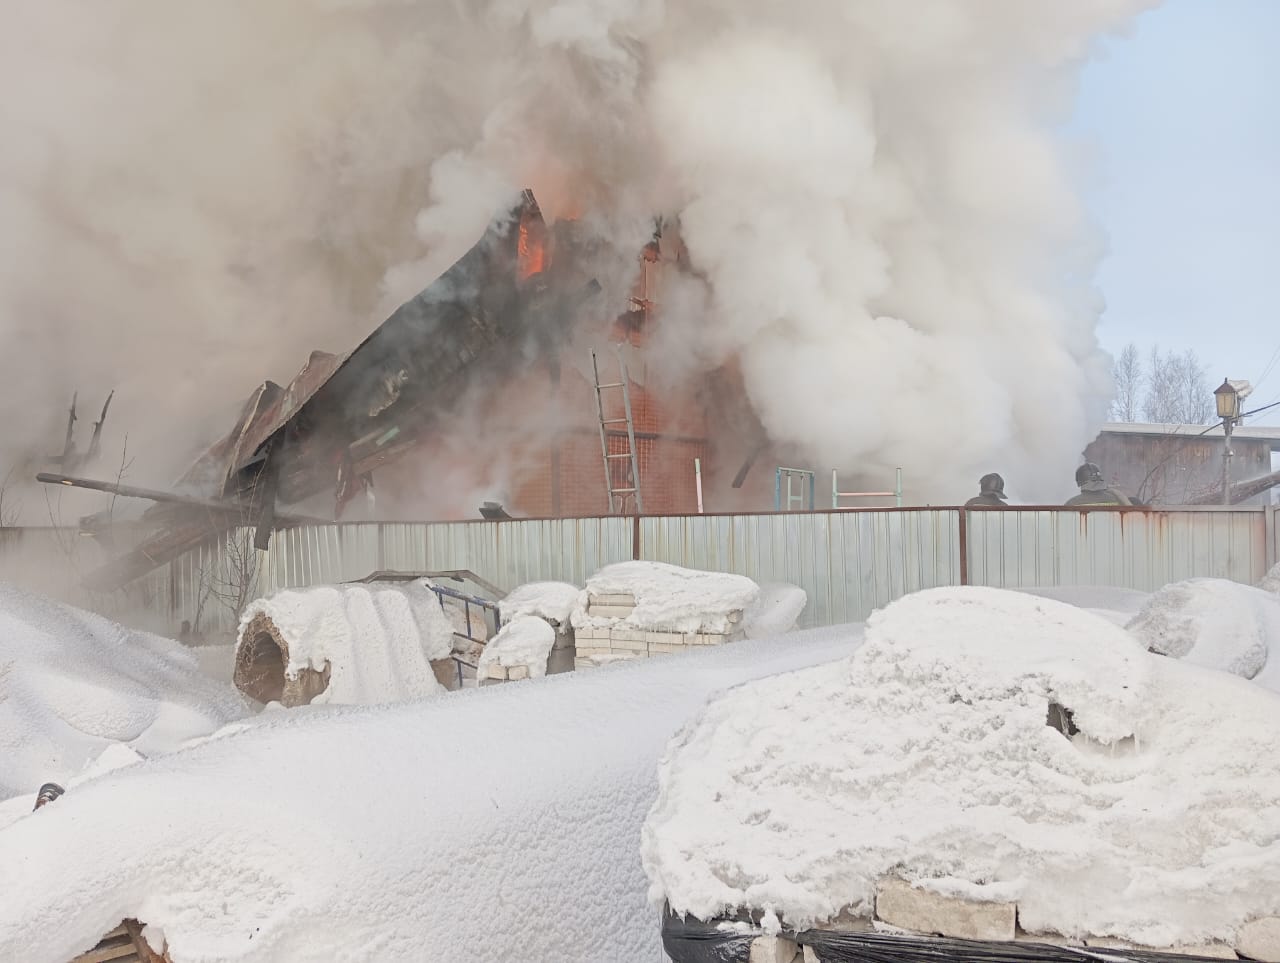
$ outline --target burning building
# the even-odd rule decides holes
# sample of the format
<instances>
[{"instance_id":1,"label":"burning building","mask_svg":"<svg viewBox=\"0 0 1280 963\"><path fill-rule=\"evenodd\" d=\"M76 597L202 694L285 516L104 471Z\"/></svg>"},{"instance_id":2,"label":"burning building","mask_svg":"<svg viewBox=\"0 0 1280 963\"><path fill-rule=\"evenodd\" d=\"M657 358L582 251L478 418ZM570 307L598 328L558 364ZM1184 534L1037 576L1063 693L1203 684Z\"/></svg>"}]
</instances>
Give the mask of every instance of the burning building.
<instances>
[{"instance_id":1,"label":"burning building","mask_svg":"<svg viewBox=\"0 0 1280 963\"><path fill-rule=\"evenodd\" d=\"M266 380L249 398L232 430L197 459L171 492L154 492L64 475L41 475L41 480L141 497L156 502L143 517L153 532L128 554L90 579L102 588L123 583L238 524L256 527L258 548L265 547L275 527L348 517L476 518L478 492L501 489L505 514L527 517L587 516L614 513L678 513L762 505L772 473L756 471L756 490L742 487L744 457L762 451L764 434L731 367L722 367L692 384L668 370L646 349L662 326L661 280L689 268L677 232L660 224L641 251L621 313L591 272L598 252L590 234L574 219L547 223L529 190L515 208L495 218L476 246L345 356L315 351L287 387ZM90 533L105 534L92 516L83 522Z\"/></svg>"}]
</instances>

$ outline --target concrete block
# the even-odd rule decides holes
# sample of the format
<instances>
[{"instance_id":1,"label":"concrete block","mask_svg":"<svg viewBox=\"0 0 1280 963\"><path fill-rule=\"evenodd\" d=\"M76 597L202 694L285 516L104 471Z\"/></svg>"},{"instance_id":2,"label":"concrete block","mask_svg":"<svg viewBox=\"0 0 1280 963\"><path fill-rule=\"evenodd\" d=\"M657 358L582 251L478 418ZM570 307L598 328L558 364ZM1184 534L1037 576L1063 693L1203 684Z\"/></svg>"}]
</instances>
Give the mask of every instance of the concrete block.
<instances>
[{"instance_id":1,"label":"concrete block","mask_svg":"<svg viewBox=\"0 0 1280 963\"><path fill-rule=\"evenodd\" d=\"M939 895L915 888L902 879L881 879L876 891L876 918L893 926L928 934L935 933L954 938L981 940L1013 940L1016 932L1016 903L982 902Z\"/></svg>"},{"instance_id":2,"label":"concrete block","mask_svg":"<svg viewBox=\"0 0 1280 963\"><path fill-rule=\"evenodd\" d=\"M490 679L501 681L507 680L508 676L507 669L496 662L488 665L487 670L486 677Z\"/></svg>"},{"instance_id":3,"label":"concrete block","mask_svg":"<svg viewBox=\"0 0 1280 963\"><path fill-rule=\"evenodd\" d=\"M850 907L846 906L834 917L829 920L816 923L813 928L820 930L837 932L858 933L871 932L875 930L873 921L867 916L858 914Z\"/></svg>"},{"instance_id":4,"label":"concrete block","mask_svg":"<svg viewBox=\"0 0 1280 963\"><path fill-rule=\"evenodd\" d=\"M760 936L752 941L749 958L749 963L795 963L796 958L800 955L800 947L792 941L778 936Z\"/></svg>"},{"instance_id":5,"label":"concrete block","mask_svg":"<svg viewBox=\"0 0 1280 963\"><path fill-rule=\"evenodd\" d=\"M593 659L589 657L577 657L574 661L574 667L575 671L593 669L597 667Z\"/></svg>"},{"instance_id":6,"label":"concrete block","mask_svg":"<svg viewBox=\"0 0 1280 963\"><path fill-rule=\"evenodd\" d=\"M1265 917L1247 923L1240 929L1235 947L1240 954L1248 958L1269 963L1280 961L1280 917Z\"/></svg>"},{"instance_id":7,"label":"concrete block","mask_svg":"<svg viewBox=\"0 0 1280 963\"><path fill-rule=\"evenodd\" d=\"M589 595L588 606L602 605L634 608L636 603L633 594L616 593L610 594Z\"/></svg>"},{"instance_id":8,"label":"concrete block","mask_svg":"<svg viewBox=\"0 0 1280 963\"><path fill-rule=\"evenodd\" d=\"M642 639L620 638L615 637L610 639L610 651L615 652L632 652L640 654L647 654L648 650L648 643Z\"/></svg>"},{"instance_id":9,"label":"concrete block","mask_svg":"<svg viewBox=\"0 0 1280 963\"><path fill-rule=\"evenodd\" d=\"M681 653L688 651L690 647L677 642L673 643L649 642L648 647L649 654L654 655Z\"/></svg>"},{"instance_id":10,"label":"concrete block","mask_svg":"<svg viewBox=\"0 0 1280 963\"><path fill-rule=\"evenodd\" d=\"M1157 948L1134 943L1120 939L1104 937L1091 937L1083 942L1090 948L1101 948L1155 952L1168 955L1200 956L1210 958L1234 960L1238 958L1234 950L1224 944L1212 944L1196 946L1181 946Z\"/></svg>"},{"instance_id":11,"label":"concrete block","mask_svg":"<svg viewBox=\"0 0 1280 963\"><path fill-rule=\"evenodd\" d=\"M714 633L699 633L692 636L693 644L702 645L721 645L728 641L727 635Z\"/></svg>"},{"instance_id":12,"label":"concrete block","mask_svg":"<svg viewBox=\"0 0 1280 963\"><path fill-rule=\"evenodd\" d=\"M629 617L634 611L634 606L594 605L588 607L587 613L591 618L614 619L623 619Z\"/></svg>"},{"instance_id":13,"label":"concrete block","mask_svg":"<svg viewBox=\"0 0 1280 963\"><path fill-rule=\"evenodd\" d=\"M600 666L610 665L615 663L632 661L637 658L637 653L618 651L614 651L607 654L603 654L592 657L592 661L595 665Z\"/></svg>"},{"instance_id":14,"label":"concrete block","mask_svg":"<svg viewBox=\"0 0 1280 963\"><path fill-rule=\"evenodd\" d=\"M681 642L682 638L682 633L677 633L658 630L649 630L644 633L646 641L652 644L677 644Z\"/></svg>"},{"instance_id":15,"label":"concrete block","mask_svg":"<svg viewBox=\"0 0 1280 963\"><path fill-rule=\"evenodd\" d=\"M512 666L507 668L507 678L512 681L527 680L530 676L529 666L525 665Z\"/></svg>"},{"instance_id":16,"label":"concrete block","mask_svg":"<svg viewBox=\"0 0 1280 963\"><path fill-rule=\"evenodd\" d=\"M640 643L643 644L647 642L647 633L640 629L625 627L614 627L609 630L609 638L611 643L626 642Z\"/></svg>"}]
</instances>

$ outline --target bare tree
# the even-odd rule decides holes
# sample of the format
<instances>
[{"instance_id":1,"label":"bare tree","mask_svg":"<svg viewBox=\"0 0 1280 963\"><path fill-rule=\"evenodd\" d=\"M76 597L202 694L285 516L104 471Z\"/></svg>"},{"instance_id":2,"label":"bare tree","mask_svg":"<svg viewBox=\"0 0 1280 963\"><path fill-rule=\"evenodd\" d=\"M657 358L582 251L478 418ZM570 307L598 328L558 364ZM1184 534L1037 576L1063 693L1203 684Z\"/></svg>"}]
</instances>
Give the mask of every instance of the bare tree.
<instances>
[{"instance_id":1,"label":"bare tree","mask_svg":"<svg viewBox=\"0 0 1280 963\"><path fill-rule=\"evenodd\" d=\"M230 614L233 625L238 623L245 607L256 596L259 561L259 554L253 543L253 530L249 528L232 529L215 544L213 561L209 567L201 571L201 597L198 601L194 631L199 631L199 622L207 600L214 600Z\"/></svg>"},{"instance_id":2,"label":"bare tree","mask_svg":"<svg viewBox=\"0 0 1280 963\"><path fill-rule=\"evenodd\" d=\"M1111 416L1116 422L1136 422L1139 416L1141 395L1145 377L1138 349L1135 344L1129 343L1122 350L1113 367L1116 396L1112 406Z\"/></svg>"},{"instance_id":3,"label":"bare tree","mask_svg":"<svg viewBox=\"0 0 1280 963\"><path fill-rule=\"evenodd\" d=\"M1211 395L1205 379L1205 370L1194 351L1188 350L1180 355L1173 352L1161 352L1158 346L1151 349L1146 376L1147 391L1142 406L1142 412L1147 421L1159 424L1206 424L1211 413Z\"/></svg>"}]
</instances>

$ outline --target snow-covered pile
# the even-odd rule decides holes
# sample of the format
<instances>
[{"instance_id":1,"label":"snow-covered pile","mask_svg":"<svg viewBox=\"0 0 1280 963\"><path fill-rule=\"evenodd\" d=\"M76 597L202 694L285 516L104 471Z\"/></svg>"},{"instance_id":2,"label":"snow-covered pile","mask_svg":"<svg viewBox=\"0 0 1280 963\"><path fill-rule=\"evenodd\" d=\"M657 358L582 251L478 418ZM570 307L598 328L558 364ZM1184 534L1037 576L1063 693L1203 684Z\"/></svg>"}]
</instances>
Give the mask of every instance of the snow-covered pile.
<instances>
[{"instance_id":1,"label":"snow-covered pile","mask_svg":"<svg viewBox=\"0 0 1280 963\"><path fill-rule=\"evenodd\" d=\"M1169 584L1154 593L1127 627L1149 650L1200 666L1227 671L1280 692L1280 598L1261 589L1226 580L1203 578Z\"/></svg>"},{"instance_id":2,"label":"snow-covered pile","mask_svg":"<svg viewBox=\"0 0 1280 963\"><path fill-rule=\"evenodd\" d=\"M743 636L747 638L768 638L784 634L793 630L808 601L807 594L802 588L789 583L771 583L761 586L759 597L744 612L742 623Z\"/></svg>"},{"instance_id":3,"label":"snow-covered pile","mask_svg":"<svg viewBox=\"0 0 1280 963\"><path fill-rule=\"evenodd\" d=\"M1020 924L1028 931L1118 937L1157 947L1229 939L1245 920L1280 913L1280 696L1243 680L1148 653L1121 628L1070 605L999 589L947 588L907 596L869 619L866 642L850 660L744 686L715 701L672 746L660 769L660 796L643 830L643 857L655 903L667 898L676 911L711 920L740 906L766 910L765 924L802 927L848 908L868 916L876 880L892 874L948 895L1017 902ZM1078 733L1071 738L1045 723L1053 703L1068 709Z\"/></svg>"},{"instance_id":4,"label":"snow-covered pile","mask_svg":"<svg viewBox=\"0 0 1280 963\"><path fill-rule=\"evenodd\" d=\"M556 638L555 630L543 618L525 615L515 618L503 625L500 631L486 646L478 662L477 675L485 679L489 666L495 663L504 667L528 666L530 677L536 678L545 677L548 659Z\"/></svg>"},{"instance_id":5,"label":"snow-covered pile","mask_svg":"<svg viewBox=\"0 0 1280 963\"><path fill-rule=\"evenodd\" d=\"M194 656L179 643L124 627L0 582L0 799L36 792L44 781L67 782L113 745L123 743L146 757L171 750L187 739L205 734L248 713L249 707L232 686L213 681L201 672Z\"/></svg>"},{"instance_id":6,"label":"snow-covered pile","mask_svg":"<svg viewBox=\"0 0 1280 963\"><path fill-rule=\"evenodd\" d=\"M568 625L571 616L578 604L582 590L571 583L559 582L534 582L519 586L498 604L503 622L509 622L522 616L534 616L561 625Z\"/></svg>"},{"instance_id":7,"label":"snow-covered pile","mask_svg":"<svg viewBox=\"0 0 1280 963\"><path fill-rule=\"evenodd\" d=\"M742 613L758 599L761 589L753 580L741 575L688 569L663 563L643 561L629 561L606 566L588 580L578 608L573 612L572 623L577 628L623 625L640 629L695 633L726 634L733 630ZM635 611L623 618L596 617L588 614L587 603L591 596L629 596L635 599Z\"/></svg>"},{"instance_id":8,"label":"snow-covered pile","mask_svg":"<svg viewBox=\"0 0 1280 963\"><path fill-rule=\"evenodd\" d=\"M255 641L246 632L259 614L269 618L289 647L285 678L296 679L303 669L330 670L329 684L312 702L336 704L367 704L403 700L443 692L430 663L450 655L453 645L453 626L426 582L345 584L285 590L251 603L245 610L240 625L237 656Z\"/></svg>"},{"instance_id":9,"label":"snow-covered pile","mask_svg":"<svg viewBox=\"0 0 1280 963\"><path fill-rule=\"evenodd\" d=\"M1265 591L1280 594L1280 562L1272 567L1259 583L1259 588Z\"/></svg>"},{"instance_id":10,"label":"snow-covered pile","mask_svg":"<svg viewBox=\"0 0 1280 963\"><path fill-rule=\"evenodd\" d=\"M554 675L537 685L502 685L394 705L264 713L180 753L108 773L0 831L0 960L63 963L127 917L139 918L168 940L173 961L465 960L642 963L661 959L660 922L645 898L647 884L637 852L641 824L655 797L657 762L670 737L717 689L850 654L860 633L831 629L730 646L709 646L676 660L653 659L607 672Z\"/></svg>"}]
</instances>

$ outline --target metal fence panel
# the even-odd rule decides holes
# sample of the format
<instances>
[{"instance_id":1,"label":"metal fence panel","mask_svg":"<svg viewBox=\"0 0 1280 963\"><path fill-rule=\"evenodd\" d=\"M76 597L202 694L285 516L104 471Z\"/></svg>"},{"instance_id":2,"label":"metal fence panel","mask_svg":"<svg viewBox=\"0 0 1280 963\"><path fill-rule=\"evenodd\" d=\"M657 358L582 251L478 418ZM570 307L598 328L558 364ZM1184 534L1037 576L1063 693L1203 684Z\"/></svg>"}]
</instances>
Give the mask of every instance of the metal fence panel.
<instances>
[{"instance_id":1,"label":"metal fence panel","mask_svg":"<svg viewBox=\"0 0 1280 963\"><path fill-rule=\"evenodd\" d=\"M702 569L740 573L762 583L789 582L805 588L810 600L800 622L805 627L866 619L872 610L914 590L962 583L960 509L893 509L843 512L643 517L638 523L631 517L443 523L357 523L308 526L277 532L267 553L247 552L249 572L239 571L234 545L251 546L252 530L242 529L181 557L114 593L89 593L80 580L110 556L98 542L62 528L0 529L0 578L139 627L173 635L184 618L197 624L209 636L233 631L237 581L246 582L250 599L282 588L354 580L378 570L410 571L468 569L506 591L529 581L562 580L580 585L600 567L635 557ZM1209 575L1255 585L1275 562L1280 516L1273 508L1203 508L1192 510L1115 512L1019 508L964 512L967 573L970 584L1015 587L1070 585L1118 586L1150 591L1172 581Z\"/></svg>"},{"instance_id":2,"label":"metal fence panel","mask_svg":"<svg viewBox=\"0 0 1280 963\"><path fill-rule=\"evenodd\" d=\"M1280 509L1275 505L1268 505L1265 510L1266 530L1266 564L1269 571L1280 562Z\"/></svg>"},{"instance_id":3,"label":"metal fence panel","mask_svg":"<svg viewBox=\"0 0 1280 963\"><path fill-rule=\"evenodd\" d=\"M356 580L378 570L409 571L468 569L505 590L530 581L561 580L582 584L590 574L607 564L632 558L633 521L628 517L441 523L364 523L305 526L276 533L262 561L258 588L265 592L287 587Z\"/></svg>"},{"instance_id":4,"label":"metal fence panel","mask_svg":"<svg viewBox=\"0 0 1280 963\"><path fill-rule=\"evenodd\" d=\"M968 570L970 584L1009 587L1074 585L1113 586L1152 591L1170 582L1195 577L1216 577L1255 585L1265 570L1266 539L1261 508L1133 512L1011 509L969 512L967 522Z\"/></svg>"},{"instance_id":5,"label":"metal fence panel","mask_svg":"<svg viewBox=\"0 0 1280 963\"><path fill-rule=\"evenodd\" d=\"M640 556L647 560L745 575L761 583L788 582L804 588L810 599L799 623L805 627L863 620L872 610L916 589L959 583L960 563L957 511L928 509L906 511L667 517L641 518Z\"/></svg>"}]
</instances>

